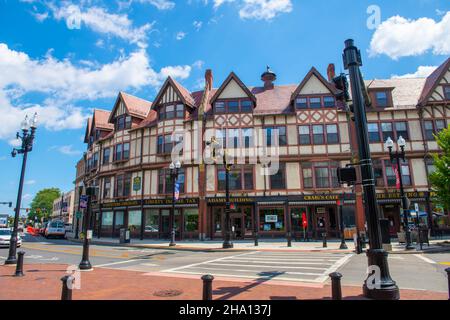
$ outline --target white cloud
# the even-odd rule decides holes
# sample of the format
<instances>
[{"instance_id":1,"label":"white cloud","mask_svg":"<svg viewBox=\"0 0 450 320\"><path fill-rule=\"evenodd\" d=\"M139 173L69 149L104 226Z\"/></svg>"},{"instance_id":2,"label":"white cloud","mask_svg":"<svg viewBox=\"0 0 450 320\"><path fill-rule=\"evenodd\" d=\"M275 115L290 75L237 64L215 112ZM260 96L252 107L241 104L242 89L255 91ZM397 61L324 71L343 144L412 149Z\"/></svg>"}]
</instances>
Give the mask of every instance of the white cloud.
<instances>
[{"instance_id":1,"label":"white cloud","mask_svg":"<svg viewBox=\"0 0 450 320\"><path fill-rule=\"evenodd\" d=\"M165 79L169 76L173 78L181 79L182 80L188 78L192 69L190 66L170 66L161 69L160 74L161 79Z\"/></svg>"},{"instance_id":2,"label":"white cloud","mask_svg":"<svg viewBox=\"0 0 450 320\"><path fill-rule=\"evenodd\" d=\"M194 21L193 24L194 28L198 31L202 28L203 22L199 21Z\"/></svg>"},{"instance_id":3,"label":"white cloud","mask_svg":"<svg viewBox=\"0 0 450 320\"><path fill-rule=\"evenodd\" d=\"M204 66L205 62L201 60L199 60L195 61L192 65L194 67L201 70Z\"/></svg>"},{"instance_id":4,"label":"white cloud","mask_svg":"<svg viewBox=\"0 0 450 320\"><path fill-rule=\"evenodd\" d=\"M437 69L437 66L419 66L417 70L413 73L406 74L402 75L393 75L392 77L393 79L398 78L425 78L427 77L433 72Z\"/></svg>"},{"instance_id":5,"label":"white cloud","mask_svg":"<svg viewBox=\"0 0 450 320\"><path fill-rule=\"evenodd\" d=\"M26 182L25 180L25 185L32 185L36 184L36 180L27 180Z\"/></svg>"},{"instance_id":6,"label":"white cloud","mask_svg":"<svg viewBox=\"0 0 450 320\"><path fill-rule=\"evenodd\" d=\"M442 20L438 22L432 19L424 17L416 20L409 19L399 16L392 17L380 24L376 30L371 40L369 54L373 56L384 54L393 59L408 56L415 56L423 54L431 50L436 55L445 55L450 54L450 10L442 18Z\"/></svg>"},{"instance_id":7,"label":"white cloud","mask_svg":"<svg viewBox=\"0 0 450 320\"><path fill-rule=\"evenodd\" d=\"M49 148L49 151L55 150L60 153L64 155L73 156L77 156L82 154L82 151L78 150L74 150L73 145L64 145L62 146L53 146Z\"/></svg>"},{"instance_id":8,"label":"white cloud","mask_svg":"<svg viewBox=\"0 0 450 320\"><path fill-rule=\"evenodd\" d=\"M243 0L243 7L240 9L239 14L242 19L270 20L282 13L288 13L292 11L292 5L291 0Z\"/></svg>"},{"instance_id":9,"label":"white cloud","mask_svg":"<svg viewBox=\"0 0 450 320\"><path fill-rule=\"evenodd\" d=\"M92 6L93 7L86 8L66 2L63 2L61 6L58 6L53 3L47 3L48 7L52 11L53 15L56 20L65 20L69 29L80 29L83 25L96 32L117 37L142 47L146 47L147 37L147 33L152 29L154 22L146 24L137 28L133 26L133 21L129 19L128 15L124 14L114 14L107 12L104 8Z\"/></svg>"},{"instance_id":10,"label":"white cloud","mask_svg":"<svg viewBox=\"0 0 450 320\"><path fill-rule=\"evenodd\" d=\"M187 34L188 33L186 33L182 31L181 31L177 33L176 36L176 40L181 40L185 38Z\"/></svg>"},{"instance_id":11,"label":"white cloud","mask_svg":"<svg viewBox=\"0 0 450 320\"><path fill-rule=\"evenodd\" d=\"M213 0L213 6L216 10L222 5L226 3L233 3L237 2L239 9L239 15L241 19L269 20L270 20L282 13L288 13L292 11L293 5L291 0L241 0L237 1L233 0Z\"/></svg>"},{"instance_id":12,"label":"white cloud","mask_svg":"<svg viewBox=\"0 0 450 320\"><path fill-rule=\"evenodd\" d=\"M157 9L162 10L170 10L174 8L175 7L175 3L171 1L165 0L137 0L141 3L147 3L152 5L156 7Z\"/></svg>"},{"instance_id":13,"label":"white cloud","mask_svg":"<svg viewBox=\"0 0 450 320\"><path fill-rule=\"evenodd\" d=\"M33 59L23 52L12 50L4 43L0 43L0 98L0 114L2 114L2 124L0 128L0 138L14 143L13 138L26 114L31 115L38 112L40 125L50 130L77 129L84 126L87 113L75 104L80 101L94 101L100 98L106 98L115 97L120 90L139 89L145 86L158 87L168 74L182 80L190 76L191 66L168 66L157 72L150 65L150 60L144 49L140 49L127 56L122 56L110 63L103 65L84 63L80 66L76 66L67 59L59 60L49 54L45 57L40 59ZM28 103L21 101L27 93L43 93L45 97L41 103Z\"/></svg>"}]
</instances>

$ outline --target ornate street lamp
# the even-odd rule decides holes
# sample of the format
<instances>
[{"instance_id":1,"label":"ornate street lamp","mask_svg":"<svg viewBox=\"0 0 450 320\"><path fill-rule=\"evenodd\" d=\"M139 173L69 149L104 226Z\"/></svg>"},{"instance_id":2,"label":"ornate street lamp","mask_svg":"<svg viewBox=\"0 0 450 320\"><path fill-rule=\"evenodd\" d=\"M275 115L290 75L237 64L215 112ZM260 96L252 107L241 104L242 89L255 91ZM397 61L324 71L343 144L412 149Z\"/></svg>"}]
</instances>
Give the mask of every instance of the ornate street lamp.
<instances>
[{"instance_id":1,"label":"ornate street lamp","mask_svg":"<svg viewBox=\"0 0 450 320\"><path fill-rule=\"evenodd\" d=\"M223 246L224 249L234 248L231 238L230 207L231 207L230 202L229 177L232 166L229 162L227 151L223 147L217 140L213 137L210 142L206 142L207 146L212 147L213 149L213 153L212 157L216 163L218 158L222 158L223 163L225 168L225 182L226 196L225 219L225 230ZM216 148L220 148L217 153L215 152Z\"/></svg>"},{"instance_id":2,"label":"ornate street lamp","mask_svg":"<svg viewBox=\"0 0 450 320\"><path fill-rule=\"evenodd\" d=\"M338 200L339 214L340 225L341 241L340 248L338 248L344 250L348 249L348 248L345 241L345 227L343 215L343 206L345 199L345 192L342 197L342 199Z\"/></svg>"},{"instance_id":3,"label":"ornate street lamp","mask_svg":"<svg viewBox=\"0 0 450 320\"><path fill-rule=\"evenodd\" d=\"M175 226L174 221L175 223L175 204L176 200L175 193L175 186L177 182L179 173L179 169L181 168L181 164L178 160L175 164L172 162L169 167L170 168L170 172L172 184L172 207L170 219L171 240L169 246L176 246L175 239L176 233Z\"/></svg>"},{"instance_id":4,"label":"ornate street lamp","mask_svg":"<svg viewBox=\"0 0 450 320\"><path fill-rule=\"evenodd\" d=\"M387 300L398 300L400 296L399 288L390 276L387 253L382 247L381 228L379 220L379 210L376 199L375 179L370 149L367 125L366 106L364 95L364 84L362 75L360 69L362 65L361 53L355 45L353 39L345 40L345 47L343 57L345 70L349 70L356 130L357 136L359 159L359 164L361 167L361 178L363 187L367 226L369 236L370 248L367 252L368 264L370 268L375 268L380 272L375 272L376 277L370 273L363 284L364 295L369 298Z\"/></svg>"},{"instance_id":5,"label":"ornate street lamp","mask_svg":"<svg viewBox=\"0 0 450 320\"><path fill-rule=\"evenodd\" d=\"M403 218L403 225L405 233L406 243L406 250L410 250L415 248L411 244L411 235L408 220L409 202L404 191L402 175L401 168L401 160L405 161L405 151L406 141L401 135L396 143L400 149L400 152L398 149L393 152L394 142L389 136L385 144L385 146L389 152L391 162L394 164L394 159L397 166L397 170L399 178L400 190L402 206Z\"/></svg>"},{"instance_id":6,"label":"ornate street lamp","mask_svg":"<svg viewBox=\"0 0 450 320\"><path fill-rule=\"evenodd\" d=\"M92 237L91 222L92 201L96 193L96 186L87 186L85 190L87 197L87 206L84 217L83 221L84 229L84 237L83 246L82 259L79 265L79 270L91 270L92 266L89 260L89 249L90 241Z\"/></svg>"},{"instance_id":7,"label":"ornate street lamp","mask_svg":"<svg viewBox=\"0 0 450 320\"><path fill-rule=\"evenodd\" d=\"M11 154L13 158L18 154L23 154L22 166L17 199L15 211L13 231L11 237L8 257L4 264L17 264L16 252L17 248L17 240L19 215L20 213L22 195L24 180L27 158L28 152L32 151L33 144L35 136L35 132L37 128L37 113L35 113L33 118L29 123L27 115L21 124L22 136L18 133L17 133L16 137L22 141L21 149L14 148Z\"/></svg>"}]
</instances>

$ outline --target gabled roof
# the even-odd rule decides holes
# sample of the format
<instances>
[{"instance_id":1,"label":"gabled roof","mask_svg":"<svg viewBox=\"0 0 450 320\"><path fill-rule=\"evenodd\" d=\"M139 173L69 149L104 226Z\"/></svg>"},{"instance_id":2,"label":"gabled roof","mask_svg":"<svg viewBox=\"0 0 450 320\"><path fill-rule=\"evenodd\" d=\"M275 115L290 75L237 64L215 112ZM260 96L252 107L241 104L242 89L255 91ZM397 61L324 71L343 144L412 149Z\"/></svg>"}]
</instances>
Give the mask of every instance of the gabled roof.
<instances>
[{"instance_id":1,"label":"gabled roof","mask_svg":"<svg viewBox=\"0 0 450 320\"><path fill-rule=\"evenodd\" d=\"M330 91L331 93L336 94L340 91L333 85L325 79L315 67L312 67L299 85L292 94L291 97L291 102L295 100L295 99L303 88L313 75L317 77L321 83L325 85Z\"/></svg>"},{"instance_id":2,"label":"gabled roof","mask_svg":"<svg viewBox=\"0 0 450 320\"><path fill-rule=\"evenodd\" d=\"M152 102L133 96L124 92L120 92L116 100L114 107L109 116L108 122L111 123L113 122L113 117L119 104L119 101L123 101L129 115L142 119L146 118L152 106Z\"/></svg>"},{"instance_id":3,"label":"gabled roof","mask_svg":"<svg viewBox=\"0 0 450 320\"><path fill-rule=\"evenodd\" d=\"M95 109L92 121L92 128L96 128L104 130L110 131L114 130L114 125L108 122L110 116L110 112L105 110L97 109Z\"/></svg>"},{"instance_id":4,"label":"gabled roof","mask_svg":"<svg viewBox=\"0 0 450 320\"><path fill-rule=\"evenodd\" d=\"M161 89L156 97L154 101L153 106L156 106L159 102L163 96L166 90L166 89L169 85L173 87L184 104L192 108L196 108L196 104L194 99L188 90L185 88L175 80L173 79L169 76L164 83Z\"/></svg>"},{"instance_id":5,"label":"gabled roof","mask_svg":"<svg viewBox=\"0 0 450 320\"><path fill-rule=\"evenodd\" d=\"M431 75L427 77L423 90L418 102L419 106L424 106L428 101L430 97L450 67L450 58L448 58L445 62L438 67Z\"/></svg>"},{"instance_id":6,"label":"gabled roof","mask_svg":"<svg viewBox=\"0 0 450 320\"><path fill-rule=\"evenodd\" d=\"M236 81L237 83L241 88L256 105L256 98L252 92L249 89L240 79L233 71L229 75L219 88L212 97L211 100L211 104L213 104L232 80Z\"/></svg>"}]
</instances>

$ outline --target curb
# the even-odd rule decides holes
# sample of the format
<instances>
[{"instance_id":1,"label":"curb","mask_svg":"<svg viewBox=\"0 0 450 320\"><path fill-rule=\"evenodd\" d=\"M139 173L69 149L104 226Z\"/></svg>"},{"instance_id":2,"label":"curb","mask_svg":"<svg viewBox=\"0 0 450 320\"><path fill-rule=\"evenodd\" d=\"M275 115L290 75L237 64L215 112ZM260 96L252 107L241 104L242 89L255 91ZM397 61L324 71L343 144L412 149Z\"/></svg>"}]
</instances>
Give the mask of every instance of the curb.
<instances>
[{"instance_id":1,"label":"curb","mask_svg":"<svg viewBox=\"0 0 450 320\"><path fill-rule=\"evenodd\" d=\"M354 253L354 250L347 250L331 249L327 250L313 249L296 249L288 250L265 248L233 248L229 249L217 248L204 248L181 246L170 247L165 245L139 244L124 244L107 242L103 241L99 241L91 240L89 244L96 245L116 246L134 248L160 249L176 251L204 252L236 252L257 251L280 252L317 252L340 253ZM71 242L78 243L83 243L83 240L71 239L65 239Z\"/></svg>"}]
</instances>

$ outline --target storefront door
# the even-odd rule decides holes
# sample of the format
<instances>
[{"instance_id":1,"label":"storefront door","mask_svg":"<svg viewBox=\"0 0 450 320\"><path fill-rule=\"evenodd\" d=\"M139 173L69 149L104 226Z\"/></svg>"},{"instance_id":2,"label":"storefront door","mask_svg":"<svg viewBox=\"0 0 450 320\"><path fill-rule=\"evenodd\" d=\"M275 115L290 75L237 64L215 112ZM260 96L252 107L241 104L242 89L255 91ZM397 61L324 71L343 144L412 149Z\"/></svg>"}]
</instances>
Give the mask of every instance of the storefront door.
<instances>
[{"instance_id":1,"label":"storefront door","mask_svg":"<svg viewBox=\"0 0 450 320\"><path fill-rule=\"evenodd\" d=\"M397 232L401 231L400 230L400 217L399 208L398 206L390 205L386 205L384 206L383 207L383 214L385 218L389 220L389 231L391 236L397 236Z\"/></svg>"},{"instance_id":2,"label":"storefront door","mask_svg":"<svg viewBox=\"0 0 450 320\"><path fill-rule=\"evenodd\" d=\"M171 210L169 209L163 209L165 210L161 210L161 232L162 230L161 237L167 239L171 238L170 221L170 216ZM175 217L174 226L176 233L176 238L180 238L180 222L181 216L179 210L175 209Z\"/></svg>"},{"instance_id":3,"label":"storefront door","mask_svg":"<svg viewBox=\"0 0 450 320\"><path fill-rule=\"evenodd\" d=\"M322 238L322 234L327 232L329 221L328 223L327 211L325 207L316 207L315 209L316 217L315 222L316 226L316 237L318 238Z\"/></svg>"},{"instance_id":4,"label":"storefront door","mask_svg":"<svg viewBox=\"0 0 450 320\"><path fill-rule=\"evenodd\" d=\"M244 216L243 218L242 214L234 214L232 215L231 216L231 223L232 231L234 228L234 238L238 240L243 239L244 237L245 232L243 228L244 224Z\"/></svg>"},{"instance_id":5,"label":"storefront door","mask_svg":"<svg viewBox=\"0 0 450 320\"><path fill-rule=\"evenodd\" d=\"M119 237L120 235L120 229L125 228L125 212L123 211L115 211L114 214L114 222L113 233L113 237Z\"/></svg>"}]
</instances>

